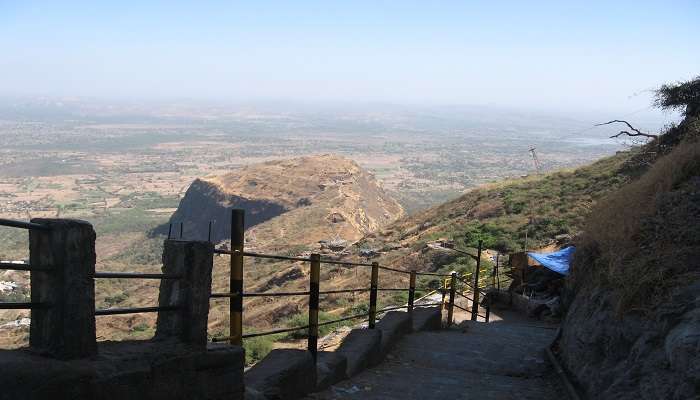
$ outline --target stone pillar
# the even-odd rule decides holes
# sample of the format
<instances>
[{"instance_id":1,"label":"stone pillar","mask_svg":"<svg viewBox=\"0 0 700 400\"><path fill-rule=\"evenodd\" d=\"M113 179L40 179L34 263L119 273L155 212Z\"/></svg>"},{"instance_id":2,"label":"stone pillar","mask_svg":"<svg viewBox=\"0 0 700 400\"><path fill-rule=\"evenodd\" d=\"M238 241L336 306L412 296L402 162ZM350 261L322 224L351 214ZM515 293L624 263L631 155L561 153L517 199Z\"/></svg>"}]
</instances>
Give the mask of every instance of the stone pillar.
<instances>
[{"instance_id":1,"label":"stone pillar","mask_svg":"<svg viewBox=\"0 0 700 400\"><path fill-rule=\"evenodd\" d=\"M95 241L96 235L92 225L84 221L65 219L50 219L34 218L31 222L47 226L49 230L29 230L31 277L31 303L41 303L42 307L31 309L30 347L47 355L61 359L73 359L94 356L96 352L94 271L95 273Z\"/></svg>"},{"instance_id":2,"label":"stone pillar","mask_svg":"<svg viewBox=\"0 0 700 400\"><path fill-rule=\"evenodd\" d=\"M158 312L156 334L156 339L165 339L174 337L185 343L190 344L198 348L205 349L207 342L207 328L212 277L213 257L213 244L205 241L190 241L166 240L164 245L163 260L163 273L169 275L179 275L180 279L165 279L160 282L159 306L178 306L178 310Z\"/></svg>"}]
</instances>

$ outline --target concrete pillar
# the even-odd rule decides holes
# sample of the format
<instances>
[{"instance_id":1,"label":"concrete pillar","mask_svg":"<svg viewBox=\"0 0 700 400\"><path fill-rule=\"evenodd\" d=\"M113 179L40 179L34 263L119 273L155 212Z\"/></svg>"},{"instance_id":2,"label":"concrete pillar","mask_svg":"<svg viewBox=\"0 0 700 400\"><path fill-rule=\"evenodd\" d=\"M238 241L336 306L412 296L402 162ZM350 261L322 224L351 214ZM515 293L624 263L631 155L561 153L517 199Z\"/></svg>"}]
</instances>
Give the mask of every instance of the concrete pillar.
<instances>
[{"instance_id":1,"label":"concrete pillar","mask_svg":"<svg viewBox=\"0 0 700 400\"><path fill-rule=\"evenodd\" d=\"M47 226L50 230L29 230L31 277L31 302L40 303L44 306L31 310L30 347L47 355L61 359L73 359L93 356L97 353L95 326L95 294L93 277L95 270L95 241L96 235L92 225L84 221L64 219L48 219L36 218L30 221Z\"/></svg>"},{"instance_id":2,"label":"concrete pillar","mask_svg":"<svg viewBox=\"0 0 700 400\"><path fill-rule=\"evenodd\" d=\"M175 337L181 341L202 349L206 349L207 339L207 327L211 289L213 258L213 244L205 241L190 241L166 240L164 245L163 260L163 273L169 275L178 275L181 279L167 279L160 281L159 306L163 307L172 306L178 306L178 310L158 312L156 332L156 339L163 339Z\"/></svg>"}]
</instances>

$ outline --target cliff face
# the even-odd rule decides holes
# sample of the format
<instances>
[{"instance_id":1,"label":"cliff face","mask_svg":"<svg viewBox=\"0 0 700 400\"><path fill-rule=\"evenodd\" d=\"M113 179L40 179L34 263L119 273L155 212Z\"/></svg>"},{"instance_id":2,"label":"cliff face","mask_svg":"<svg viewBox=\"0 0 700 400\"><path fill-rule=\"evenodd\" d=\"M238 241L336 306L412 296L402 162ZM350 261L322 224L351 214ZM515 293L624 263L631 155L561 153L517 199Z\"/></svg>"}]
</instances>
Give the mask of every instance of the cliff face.
<instances>
[{"instance_id":1,"label":"cliff face","mask_svg":"<svg viewBox=\"0 0 700 400\"><path fill-rule=\"evenodd\" d=\"M187 191L178 208L171 218L174 233L179 234L179 223L184 222L184 238L205 240L208 235L209 221L214 221L211 240L218 241L230 239L230 210L235 207L246 210L246 228L250 230L247 239L251 245L265 245L276 242L286 245L307 245L325 239L330 240L336 238L353 241L403 215L403 208L384 192L373 176L358 166L354 161L335 155L321 155L269 162L248 166L224 175L207 177L195 180ZM159 228L158 233L167 233L167 226Z\"/></svg>"},{"instance_id":2,"label":"cliff face","mask_svg":"<svg viewBox=\"0 0 700 400\"><path fill-rule=\"evenodd\" d=\"M691 118L665 135L678 142L641 177L599 203L591 213L575 255L565 303L568 307L560 343L561 357L566 367L590 398L611 399L691 399L700 397L700 261L700 132L698 119Z\"/></svg>"},{"instance_id":3,"label":"cliff face","mask_svg":"<svg viewBox=\"0 0 700 400\"><path fill-rule=\"evenodd\" d=\"M246 228L266 221L288 211L283 205L269 200L244 197L228 193L215 184L204 179L196 179L190 186L180 203L175 213L171 216L170 221L173 225L173 236L179 235L179 223L184 223L183 237L192 240L206 240L208 237L209 221L213 221L212 230L212 241L219 241L230 238L230 221L232 208L240 208L246 210ZM160 227L157 233L167 233L167 227Z\"/></svg>"}]
</instances>

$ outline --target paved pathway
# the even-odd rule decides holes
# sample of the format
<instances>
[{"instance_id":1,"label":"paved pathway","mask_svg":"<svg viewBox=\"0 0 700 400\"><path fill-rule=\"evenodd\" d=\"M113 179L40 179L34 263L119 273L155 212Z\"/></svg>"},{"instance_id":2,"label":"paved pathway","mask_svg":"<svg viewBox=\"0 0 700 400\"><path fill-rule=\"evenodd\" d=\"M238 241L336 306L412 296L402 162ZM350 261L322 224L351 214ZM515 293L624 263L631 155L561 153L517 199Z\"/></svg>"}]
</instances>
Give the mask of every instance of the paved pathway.
<instances>
[{"instance_id":1,"label":"paved pathway","mask_svg":"<svg viewBox=\"0 0 700 400\"><path fill-rule=\"evenodd\" d=\"M349 380L340 383L323 392L311 395L309 399L517 399L553 400L566 398L551 367L545 360L543 350L555 337L555 327L525 318L514 313L502 312L495 314L491 323L465 321L450 330L415 333L404 337L383 363L373 368L366 370ZM463 314L455 316L459 319L467 316Z\"/></svg>"}]
</instances>

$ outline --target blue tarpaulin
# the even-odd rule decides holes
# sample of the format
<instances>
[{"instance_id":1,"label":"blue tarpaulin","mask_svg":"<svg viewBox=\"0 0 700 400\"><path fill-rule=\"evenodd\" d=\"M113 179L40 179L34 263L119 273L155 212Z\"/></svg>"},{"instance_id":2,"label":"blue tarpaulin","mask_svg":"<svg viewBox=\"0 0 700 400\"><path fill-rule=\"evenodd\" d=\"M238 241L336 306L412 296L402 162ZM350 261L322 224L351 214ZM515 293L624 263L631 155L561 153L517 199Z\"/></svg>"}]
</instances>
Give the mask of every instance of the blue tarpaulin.
<instances>
[{"instance_id":1,"label":"blue tarpaulin","mask_svg":"<svg viewBox=\"0 0 700 400\"><path fill-rule=\"evenodd\" d=\"M550 253L539 253L527 252L528 256L532 258L547 268L563 275L568 275L569 271L570 263L571 258L575 250L575 246L570 246L556 252Z\"/></svg>"}]
</instances>

